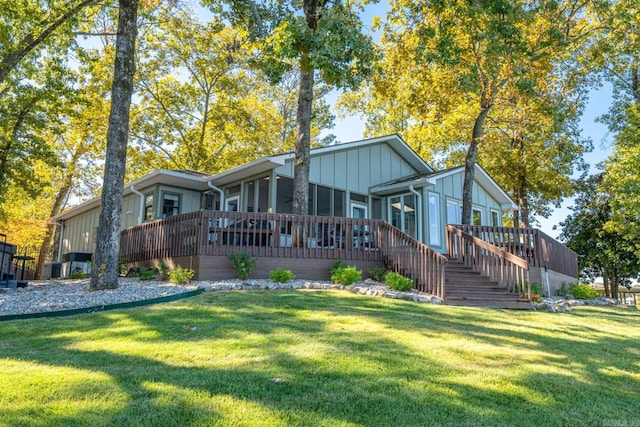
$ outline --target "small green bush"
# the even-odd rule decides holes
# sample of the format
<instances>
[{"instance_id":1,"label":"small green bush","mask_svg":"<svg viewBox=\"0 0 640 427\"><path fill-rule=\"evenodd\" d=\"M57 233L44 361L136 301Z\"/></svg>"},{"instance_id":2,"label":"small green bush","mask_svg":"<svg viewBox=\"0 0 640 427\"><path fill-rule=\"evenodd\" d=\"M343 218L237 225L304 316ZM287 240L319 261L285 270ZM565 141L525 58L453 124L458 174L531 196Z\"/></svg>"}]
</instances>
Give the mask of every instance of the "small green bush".
<instances>
[{"instance_id":1,"label":"small green bush","mask_svg":"<svg viewBox=\"0 0 640 427\"><path fill-rule=\"evenodd\" d=\"M148 280L152 280L156 278L157 276L157 272L155 268L146 268L142 267L144 268L140 268L138 275L139 279L144 281Z\"/></svg>"},{"instance_id":2,"label":"small green bush","mask_svg":"<svg viewBox=\"0 0 640 427\"><path fill-rule=\"evenodd\" d=\"M577 299L592 299L596 298L598 294L596 290L592 287L586 284L575 284L569 289L568 294L572 295Z\"/></svg>"},{"instance_id":3,"label":"small green bush","mask_svg":"<svg viewBox=\"0 0 640 427\"><path fill-rule=\"evenodd\" d=\"M73 279L84 279L88 276L87 275L84 271L75 271L70 274L70 278Z\"/></svg>"},{"instance_id":4,"label":"small green bush","mask_svg":"<svg viewBox=\"0 0 640 427\"><path fill-rule=\"evenodd\" d=\"M236 271L237 277L242 280L248 279L251 275L256 266L257 262L257 258L251 258L248 253L233 253L228 255L228 257L233 267Z\"/></svg>"},{"instance_id":5,"label":"small green bush","mask_svg":"<svg viewBox=\"0 0 640 427\"><path fill-rule=\"evenodd\" d=\"M382 268L378 267L374 267L369 270L368 271L372 279L378 282L383 282L385 276L386 270Z\"/></svg>"},{"instance_id":6,"label":"small green bush","mask_svg":"<svg viewBox=\"0 0 640 427\"><path fill-rule=\"evenodd\" d=\"M278 269L270 271L269 275L271 280L278 283L286 283L294 279L295 277L291 270L287 270L282 268L278 268Z\"/></svg>"},{"instance_id":7,"label":"small green bush","mask_svg":"<svg viewBox=\"0 0 640 427\"><path fill-rule=\"evenodd\" d=\"M389 271L385 274L384 279L385 283L389 286L390 289L400 291L407 291L411 290L414 286L414 281L397 273L392 271Z\"/></svg>"},{"instance_id":8,"label":"small green bush","mask_svg":"<svg viewBox=\"0 0 640 427\"><path fill-rule=\"evenodd\" d=\"M357 269L351 265L347 267L338 268L332 273L331 278L335 283L344 285L348 286L362 279L362 271Z\"/></svg>"},{"instance_id":9,"label":"small green bush","mask_svg":"<svg viewBox=\"0 0 640 427\"><path fill-rule=\"evenodd\" d=\"M531 293L537 295L541 295L541 293L542 285L539 283L532 282L530 286L531 286Z\"/></svg>"},{"instance_id":10,"label":"small green bush","mask_svg":"<svg viewBox=\"0 0 640 427\"><path fill-rule=\"evenodd\" d=\"M345 262L339 259L338 259L331 265L330 270L330 274L333 275L337 270L346 268L347 266Z\"/></svg>"},{"instance_id":11,"label":"small green bush","mask_svg":"<svg viewBox=\"0 0 640 427\"><path fill-rule=\"evenodd\" d=\"M169 275L170 282L174 284L188 284L195 273L195 271L191 269L180 268L176 268L176 269L170 272Z\"/></svg>"},{"instance_id":12,"label":"small green bush","mask_svg":"<svg viewBox=\"0 0 640 427\"><path fill-rule=\"evenodd\" d=\"M118 272L119 276L125 276L128 270L128 268L126 264L126 258L122 257L119 257L118 260Z\"/></svg>"},{"instance_id":13,"label":"small green bush","mask_svg":"<svg viewBox=\"0 0 640 427\"><path fill-rule=\"evenodd\" d=\"M158 271L157 276L158 280L165 281L169 279L170 269L165 263L161 262L158 265Z\"/></svg>"}]
</instances>

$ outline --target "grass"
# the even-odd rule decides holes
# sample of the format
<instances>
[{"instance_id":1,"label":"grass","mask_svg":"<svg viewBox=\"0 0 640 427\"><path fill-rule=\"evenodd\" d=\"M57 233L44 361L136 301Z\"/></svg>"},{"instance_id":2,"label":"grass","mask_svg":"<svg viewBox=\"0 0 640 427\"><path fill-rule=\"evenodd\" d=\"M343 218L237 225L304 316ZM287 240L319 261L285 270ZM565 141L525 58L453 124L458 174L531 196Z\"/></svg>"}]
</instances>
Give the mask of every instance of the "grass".
<instances>
[{"instance_id":1,"label":"grass","mask_svg":"<svg viewBox=\"0 0 640 427\"><path fill-rule=\"evenodd\" d=\"M335 426L532 425L539 426L640 425L640 315L635 309L582 307L569 314L522 312L416 304L381 298L369 298L338 291L210 292L193 298L162 305L69 317L0 322L0 426L101 425L134 426Z\"/></svg>"}]
</instances>

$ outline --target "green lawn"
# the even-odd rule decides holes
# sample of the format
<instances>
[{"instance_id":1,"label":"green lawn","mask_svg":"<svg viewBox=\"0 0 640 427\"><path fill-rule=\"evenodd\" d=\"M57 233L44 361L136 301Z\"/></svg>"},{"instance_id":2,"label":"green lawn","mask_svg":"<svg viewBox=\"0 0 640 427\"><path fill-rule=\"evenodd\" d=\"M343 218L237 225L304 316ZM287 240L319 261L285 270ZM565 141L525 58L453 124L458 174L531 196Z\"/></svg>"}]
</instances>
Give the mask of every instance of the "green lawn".
<instances>
[{"instance_id":1,"label":"green lawn","mask_svg":"<svg viewBox=\"0 0 640 427\"><path fill-rule=\"evenodd\" d=\"M578 308L571 315L440 306L353 295L343 291L254 291L209 293L163 305L60 318L0 322L0 426L100 425L161 426L223 425L236 426L357 426L510 425L615 426L640 425L640 313L633 308Z\"/></svg>"}]
</instances>

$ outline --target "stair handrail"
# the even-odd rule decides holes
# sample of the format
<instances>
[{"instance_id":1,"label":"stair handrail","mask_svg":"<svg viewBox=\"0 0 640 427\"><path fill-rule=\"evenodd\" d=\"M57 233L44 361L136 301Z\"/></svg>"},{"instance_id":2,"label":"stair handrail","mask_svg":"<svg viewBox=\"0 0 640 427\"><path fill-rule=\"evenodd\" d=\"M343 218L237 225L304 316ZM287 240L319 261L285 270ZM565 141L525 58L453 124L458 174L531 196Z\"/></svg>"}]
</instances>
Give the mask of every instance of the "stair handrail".
<instances>
[{"instance_id":1,"label":"stair handrail","mask_svg":"<svg viewBox=\"0 0 640 427\"><path fill-rule=\"evenodd\" d=\"M447 252L450 258L460 260L475 271L487 276L492 280L498 282L499 286L505 287L511 292L518 292L521 298L531 300L531 285L529 279L529 263L524 259L501 249L494 245L461 230L452 225L446 225L447 237Z\"/></svg>"},{"instance_id":2,"label":"stair handrail","mask_svg":"<svg viewBox=\"0 0 640 427\"><path fill-rule=\"evenodd\" d=\"M445 293L445 269L447 261L446 257L394 226L385 221L380 221L381 240L379 248L387 267L398 273L414 279L417 291L428 293L444 299Z\"/></svg>"}]
</instances>

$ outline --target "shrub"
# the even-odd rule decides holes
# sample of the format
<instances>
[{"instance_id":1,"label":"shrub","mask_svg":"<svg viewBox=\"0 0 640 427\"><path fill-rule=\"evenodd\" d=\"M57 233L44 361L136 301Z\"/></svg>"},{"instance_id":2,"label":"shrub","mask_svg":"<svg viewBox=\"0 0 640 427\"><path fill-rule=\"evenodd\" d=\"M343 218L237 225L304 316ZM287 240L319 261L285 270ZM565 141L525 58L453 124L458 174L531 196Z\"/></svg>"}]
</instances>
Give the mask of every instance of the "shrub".
<instances>
[{"instance_id":1,"label":"shrub","mask_svg":"<svg viewBox=\"0 0 640 427\"><path fill-rule=\"evenodd\" d=\"M568 293L572 295L578 299L592 299L596 298L598 294L596 290L592 287L586 284L575 284L569 289Z\"/></svg>"},{"instance_id":2,"label":"shrub","mask_svg":"<svg viewBox=\"0 0 640 427\"><path fill-rule=\"evenodd\" d=\"M286 270L282 268L278 268L278 269L270 271L269 275L271 280L278 283L285 283L290 281L294 279L295 277L291 270Z\"/></svg>"},{"instance_id":3,"label":"shrub","mask_svg":"<svg viewBox=\"0 0 640 427\"><path fill-rule=\"evenodd\" d=\"M158 265L158 271L157 276L158 280L165 281L169 279L170 268L169 270L169 268L165 263L161 262Z\"/></svg>"},{"instance_id":4,"label":"shrub","mask_svg":"<svg viewBox=\"0 0 640 427\"><path fill-rule=\"evenodd\" d=\"M155 279L157 276L157 272L155 268L145 268L143 267L139 269L138 276L139 279L144 281L149 280Z\"/></svg>"},{"instance_id":5,"label":"shrub","mask_svg":"<svg viewBox=\"0 0 640 427\"><path fill-rule=\"evenodd\" d=\"M533 282L535 283L531 283L531 300L538 303L543 301L542 296L541 298L542 292L542 285L539 283Z\"/></svg>"},{"instance_id":6,"label":"shrub","mask_svg":"<svg viewBox=\"0 0 640 427\"><path fill-rule=\"evenodd\" d=\"M389 271L385 274L384 279L385 283L389 286L390 289L400 291L407 291L411 290L414 286L414 281L397 273L392 271Z\"/></svg>"},{"instance_id":7,"label":"shrub","mask_svg":"<svg viewBox=\"0 0 640 427\"><path fill-rule=\"evenodd\" d=\"M84 279L88 276L87 275L84 271L78 270L79 271L74 271L70 274L70 278L73 279Z\"/></svg>"},{"instance_id":8,"label":"shrub","mask_svg":"<svg viewBox=\"0 0 640 427\"><path fill-rule=\"evenodd\" d=\"M257 262L257 258L251 258L248 253L233 253L228 255L228 257L233 267L236 271L237 277L242 280L248 279L251 275L256 266Z\"/></svg>"},{"instance_id":9,"label":"shrub","mask_svg":"<svg viewBox=\"0 0 640 427\"><path fill-rule=\"evenodd\" d=\"M343 267L335 269L332 274L331 278L334 282L338 284L342 284L348 286L362 279L362 271L358 270L352 266L347 267Z\"/></svg>"},{"instance_id":10,"label":"shrub","mask_svg":"<svg viewBox=\"0 0 640 427\"><path fill-rule=\"evenodd\" d=\"M533 282L535 283L531 283L531 292L532 294L541 295L541 291L542 287L541 284L537 283Z\"/></svg>"},{"instance_id":11,"label":"shrub","mask_svg":"<svg viewBox=\"0 0 640 427\"><path fill-rule=\"evenodd\" d=\"M374 267L369 270L368 271L372 279L378 282L383 282L385 276L386 270L382 268L378 267Z\"/></svg>"},{"instance_id":12,"label":"shrub","mask_svg":"<svg viewBox=\"0 0 640 427\"><path fill-rule=\"evenodd\" d=\"M195 273L195 271L191 269L177 268L169 273L170 282L174 284L188 284Z\"/></svg>"},{"instance_id":13,"label":"shrub","mask_svg":"<svg viewBox=\"0 0 640 427\"><path fill-rule=\"evenodd\" d=\"M128 268L126 264L126 258L122 257L119 257L118 260L118 274L121 276L125 276L128 270Z\"/></svg>"},{"instance_id":14,"label":"shrub","mask_svg":"<svg viewBox=\"0 0 640 427\"><path fill-rule=\"evenodd\" d=\"M330 274L333 275L337 270L346 268L347 266L345 262L339 259L338 259L331 265L330 270Z\"/></svg>"}]
</instances>

